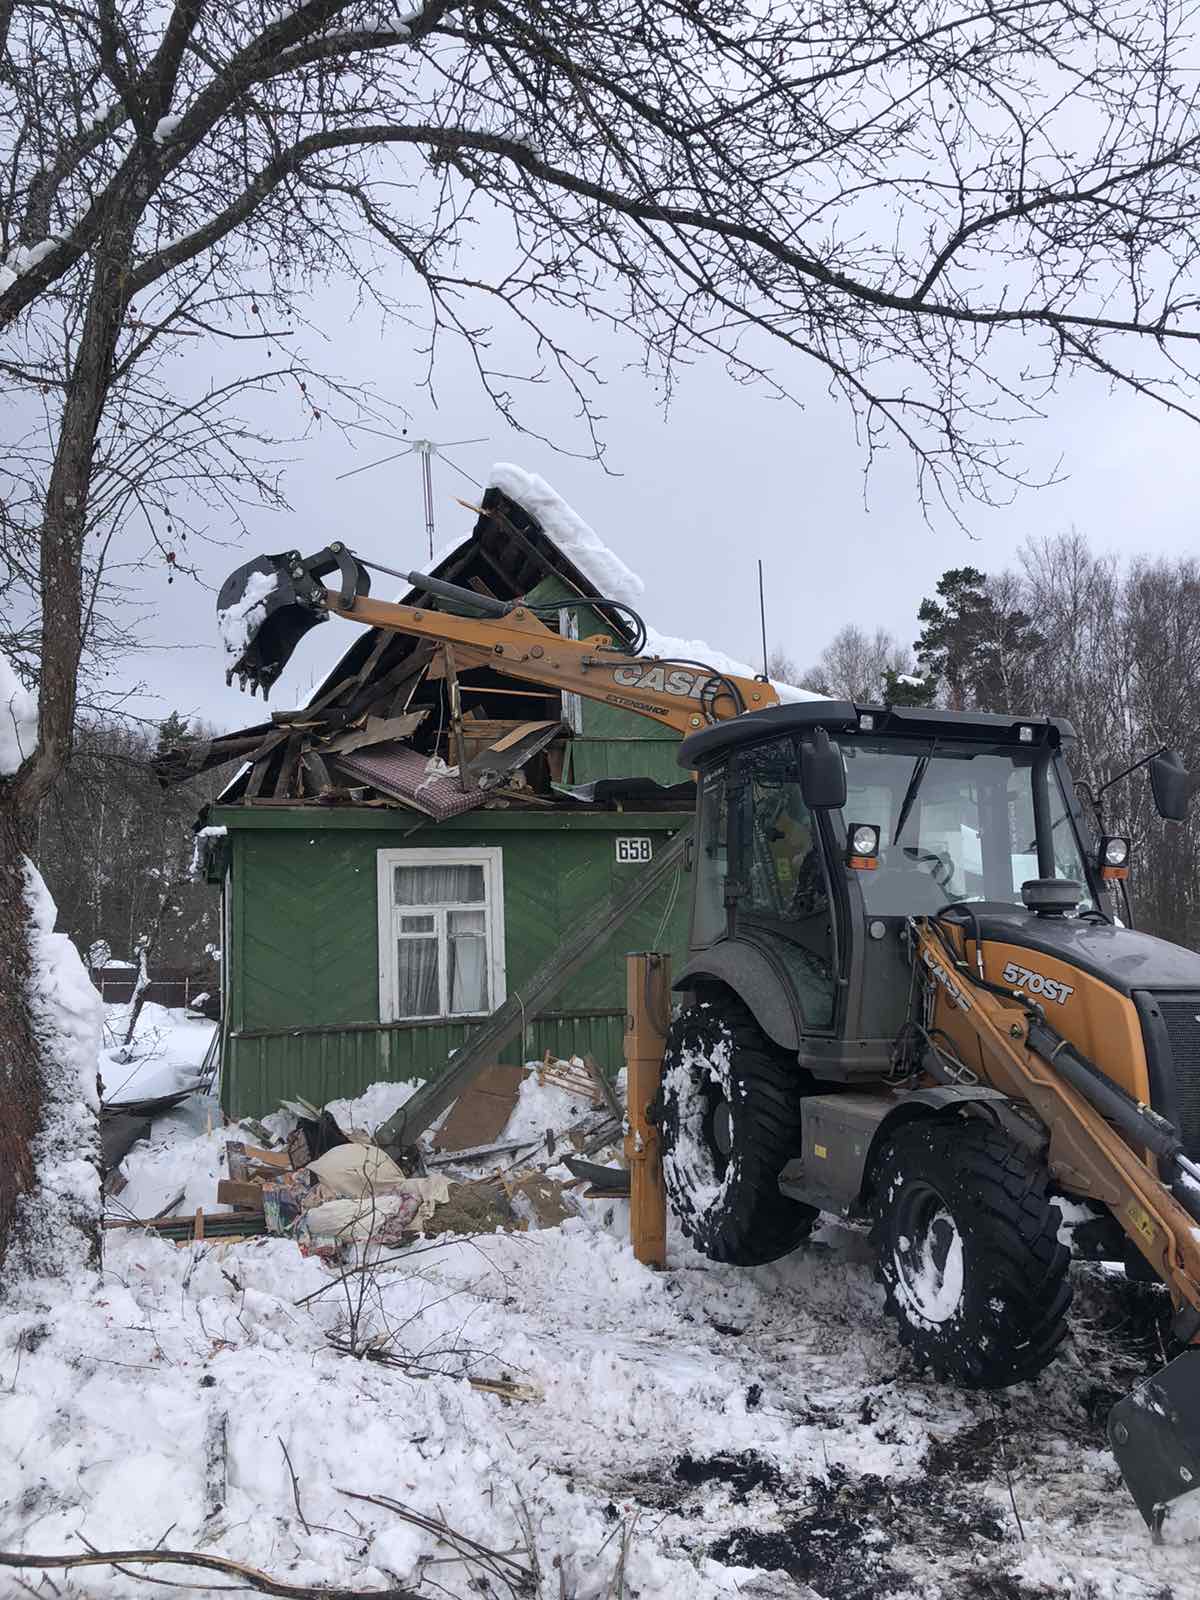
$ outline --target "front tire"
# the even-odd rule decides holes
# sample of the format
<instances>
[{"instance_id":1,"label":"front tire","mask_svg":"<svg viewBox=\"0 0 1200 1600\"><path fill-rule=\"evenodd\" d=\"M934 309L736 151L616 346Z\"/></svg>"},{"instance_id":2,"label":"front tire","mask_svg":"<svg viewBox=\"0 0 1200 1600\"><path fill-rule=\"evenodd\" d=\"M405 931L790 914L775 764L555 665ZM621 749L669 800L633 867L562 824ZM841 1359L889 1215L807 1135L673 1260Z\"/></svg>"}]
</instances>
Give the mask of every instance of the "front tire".
<instances>
[{"instance_id":1,"label":"front tire","mask_svg":"<svg viewBox=\"0 0 1200 1600\"><path fill-rule=\"evenodd\" d=\"M670 1025L664 1059L661 1132L664 1177L668 1198L685 1234L710 1259L740 1265L759 1265L785 1256L809 1235L819 1212L782 1195L777 1184L783 1167L800 1150L801 1122L800 1100L811 1079L795 1060L768 1040L742 1002L731 1000L693 1005Z\"/></svg>"},{"instance_id":2,"label":"front tire","mask_svg":"<svg viewBox=\"0 0 1200 1600\"><path fill-rule=\"evenodd\" d=\"M1070 1251L1057 1240L1061 1215L1048 1194L1049 1176L1044 1166L998 1128L979 1119L917 1121L898 1130L883 1149L875 1174L872 1235L887 1296L887 1311L898 1320L900 1340L939 1376L952 1378L971 1388L999 1388L1034 1377L1049 1364L1066 1335L1071 1294Z\"/></svg>"}]
</instances>

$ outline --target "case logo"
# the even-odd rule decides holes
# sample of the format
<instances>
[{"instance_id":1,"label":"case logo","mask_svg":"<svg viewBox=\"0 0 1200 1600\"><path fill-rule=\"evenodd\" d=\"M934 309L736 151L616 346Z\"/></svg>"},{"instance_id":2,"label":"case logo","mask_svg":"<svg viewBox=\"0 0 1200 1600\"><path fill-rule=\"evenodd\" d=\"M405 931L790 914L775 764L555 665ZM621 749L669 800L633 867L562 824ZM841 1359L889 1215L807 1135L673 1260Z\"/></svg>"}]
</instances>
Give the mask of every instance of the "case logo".
<instances>
[{"instance_id":1,"label":"case logo","mask_svg":"<svg viewBox=\"0 0 1200 1600\"><path fill-rule=\"evenodd\" d=\"M711 674L698 674L684 670L657 665L647 669L631 666L619 666L612 671L613 682L625 688L642 688L681 697L700 698L706 683L710 680Z\"/></svg>"},{"instance_id":2,"label":"case logo","mask_svg":"<svg viewBox=\"0 0 1200 1600\"><path fill-rule=\"evenodd\" d=\"M1025 968L1010 961L1003 969L1002 978L1007 985L1023 989L1030 994L1039 996L1063 1005L1075 991L1075 987Z\"/></svg>"}]
</instances>

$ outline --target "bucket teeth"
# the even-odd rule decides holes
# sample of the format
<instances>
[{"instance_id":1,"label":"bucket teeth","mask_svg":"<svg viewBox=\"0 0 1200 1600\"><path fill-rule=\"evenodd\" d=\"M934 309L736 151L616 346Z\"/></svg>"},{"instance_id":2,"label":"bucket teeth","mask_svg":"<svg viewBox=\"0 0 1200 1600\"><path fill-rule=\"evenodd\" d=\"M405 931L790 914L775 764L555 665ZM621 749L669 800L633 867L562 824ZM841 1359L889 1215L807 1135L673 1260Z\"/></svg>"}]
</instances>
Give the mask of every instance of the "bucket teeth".
<instances>
[{"instance_id":1,"label":"bucket teeth","mask_svg":"<svg viewBox=\"0 0 1200 1600\"><path fill-rule=\"evenodd\" d=\"M254 696L261 690L264 701L303 636L314 626L326 620L323 587L300 565L294 552L256 558L233 572L221 587L217 604L218 616L227 654L233 657L226 666L226 683L237 679L240 689Z\"/></svg>"},{"instance_id":2,"label":"bucket teeth","mask_svg":"<svg viewBox=\"0 0 1200 1600\"><path fill-rule=\"evenodd\" d=\"M1112 1407L1107 1423L1108 1440L1127 1486L1154 1537L1158 1538L1174 1501L1200 1487L1200 1348L1194 1347L1184 1352Z\"/></svg>"}]
</instances>

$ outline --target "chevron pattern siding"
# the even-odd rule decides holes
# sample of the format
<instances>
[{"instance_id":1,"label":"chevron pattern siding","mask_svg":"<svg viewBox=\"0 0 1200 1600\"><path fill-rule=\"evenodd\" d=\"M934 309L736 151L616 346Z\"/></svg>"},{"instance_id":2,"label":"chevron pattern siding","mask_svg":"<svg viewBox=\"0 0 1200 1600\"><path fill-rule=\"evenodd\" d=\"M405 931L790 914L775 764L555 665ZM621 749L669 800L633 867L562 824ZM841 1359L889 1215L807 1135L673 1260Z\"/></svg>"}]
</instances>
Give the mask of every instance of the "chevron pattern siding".
<instances>
[{"instance_id":1,"label":"chevron pattern siding","mask_svg":"<svg viewBox=\"0 0 1200 1600\"><path fill-rule=\"evenodd\" d=\"M223 1104L230 1116L259 1115L274 1109L281 1098L299 1095L315 1103L356 1095L374 1081L425 1078L442 1070L449 1054L470 1036L466 1025L437 1023L379 1028L378 1021L376 851L401 846L452 849L499 845L504 852L506 983L511 995L609 889L627 882L636 867L616 865L614 841L623 824L593 830L565 827L559 819L533 814L527 827L488 830L483 815L479 827L362 830L327 827L233 831L233 912L229 1020L223 1087ZM660 947L672 950L677 965L686 951L689 879L678 874L674 899L669 882L550 1004L551 1016L531 1020L524 1043L514 1042L503 1059L590 1053L613 1073L622 1062L625 951L650 947L661 927ZM625 829L663 841L681 820L666 816Z\"/></svg>"}]
</instances>

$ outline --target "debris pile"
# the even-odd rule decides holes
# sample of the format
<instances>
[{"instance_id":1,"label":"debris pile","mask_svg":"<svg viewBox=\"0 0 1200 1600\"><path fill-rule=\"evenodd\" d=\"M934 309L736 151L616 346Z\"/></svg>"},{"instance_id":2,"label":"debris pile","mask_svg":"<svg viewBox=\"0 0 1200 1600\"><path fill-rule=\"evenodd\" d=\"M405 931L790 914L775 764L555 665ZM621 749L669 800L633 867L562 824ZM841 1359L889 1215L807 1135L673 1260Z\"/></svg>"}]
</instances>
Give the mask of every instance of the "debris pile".
<instances>
[{"instance_id":1,"label":"debris pile","mask_svg":"<svg viewBox=\"0 0 1200 1600\"><path fill-rule=\"evenodd\" d=\"M167 747L154 763L162 782L179 782L238 759L243 765L222 794L222 803L246 806L347 806L400 810L436 822L482 807L533 810L566 808L691 810L691 784L683 779L663 785L647 777L611 780L599 768L585 741L576 749L577 719L569 697L507 676L477 650L433 643L373 628L358 639L306 705L273 713L270 719L234 732ZM594 632L630 643L630 624L621 609L607 609L594 584L515 499L493 486L486 491L473 534L435 565L434 576L479 593L481 604L517 603L546 584L545 620L575 637ZM218 860L224 848L223 830L200 828L197 837L197 864ZM436 601L431 592L413 589L397 597L418 608ZM245 634L245 616L225 612L237 636L226 641L235 650Z\"/></svg>"},{"instance_id":2,"label":"debris pile","mask_svg":"<svg viewBox=\"0 0 1200 1600\"><path fill-rule=\"evenodd\" d=\"M549 1056L523 1066L496 1065L477 1075L419 1145L401 1149L386 1144L387 1122L373 1133L351 1125L349 1116L299 1100L282 1102L278 1114L234 1129L255 1139L230 1137L223 1145L226 1174L216 1182L216 1209L150 1218L110 1217L109 1228L144 1228L182 1244L271 1234L292 1239L302 1254L337 1263L356 1247L404 1249L419 1238L454 1233L467 1235L555 1227L579 1213L582 1198L616 1198L628 1192L628 1174L619 1166L600 1165L584 1157L615 1154L622 1134L622 1110L615 1090L593 1059L558 1060Z\"/></svg>"}]
</instances>

